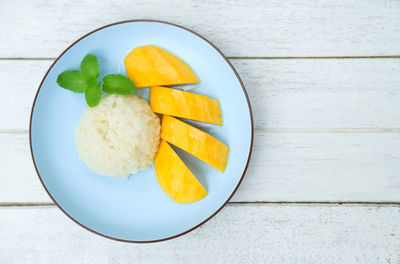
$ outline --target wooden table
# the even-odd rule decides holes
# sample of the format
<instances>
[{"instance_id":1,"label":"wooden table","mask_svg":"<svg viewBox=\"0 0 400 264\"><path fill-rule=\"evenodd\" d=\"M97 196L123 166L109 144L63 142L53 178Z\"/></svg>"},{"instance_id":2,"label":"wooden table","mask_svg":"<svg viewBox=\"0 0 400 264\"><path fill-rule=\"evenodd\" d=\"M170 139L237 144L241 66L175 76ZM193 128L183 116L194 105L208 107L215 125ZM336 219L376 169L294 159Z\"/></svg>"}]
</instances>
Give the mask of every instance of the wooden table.
<instances>
[{"instance_id":1,"label":"wooden table","mask_svg":"<svg viewBox=\"0 0 400 264\"><path fill-rule=\"evenodd\" d=\"M186 1L140 0L136 1L94 0L84 1L0 0L0 84L2 95L0 108L0 263L129 263L178 263L400 263L400 1L380 0L322 0ZM72 42L89 31L112 22L139 18L159 19L187 26L210 40L226 54L237 69L245 84L253 107L255 123L255 145L249 170L238 192L222 212L202 227L180 238L161 243L141 245L120 243L102 238L83 229L67 218L51 201L40 184L33 167L29 152L28 127L31 104L41 79L54 59Z\"/></svg>"}]
</instances>

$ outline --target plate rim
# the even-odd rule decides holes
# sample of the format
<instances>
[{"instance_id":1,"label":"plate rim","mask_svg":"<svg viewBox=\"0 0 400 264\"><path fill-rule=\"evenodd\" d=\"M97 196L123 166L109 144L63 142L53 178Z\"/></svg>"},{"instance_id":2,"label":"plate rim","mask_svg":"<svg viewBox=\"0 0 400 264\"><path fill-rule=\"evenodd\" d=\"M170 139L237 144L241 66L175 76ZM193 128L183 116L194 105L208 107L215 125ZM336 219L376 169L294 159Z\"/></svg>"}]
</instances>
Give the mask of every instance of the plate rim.
<instances>
[{"instance_id":1,"label":"plate rim","mask_svg":"<svg viewBox=\"0 0 400 264\"><path fill-rule=\"evenodd\" d=\"M170 240L184 235L196 229L206 223L221 211L226 206L238 189L246 173L251 157L253 147L254 135L253 115L249 97L242 80L234 67L227 57L210 41L198 33L181 25L165 21L152 19L134 19L130 20L124 20L105 25L89 32L76 40L65 49L54 61L49 67L41 81L34 98L30 114L29 129L29 143L31 156L36 173L43 187L55 205L71 220L88 231L105 238L121 242L130 243L155 243ZM248 105L250 117L251 129L251 136L249 152L245 167L239 181L231 194L225 202L212 214L195 226L178 234L164 238L152 240L136 240L122 239L101 233L84 225L70 215L58 204L49 191L43 181L38 170L33 152L32 141L32 123L33 115L38 95L46 78L53 67L64 54L76 44L83 39L96 32L106 28L121 24L130 23L134 23L136 22L145 22L167 24L184 30L195 35L203 40L216 50L231 68L239 82L243 91Z\"/></svg>"}]
</instances>

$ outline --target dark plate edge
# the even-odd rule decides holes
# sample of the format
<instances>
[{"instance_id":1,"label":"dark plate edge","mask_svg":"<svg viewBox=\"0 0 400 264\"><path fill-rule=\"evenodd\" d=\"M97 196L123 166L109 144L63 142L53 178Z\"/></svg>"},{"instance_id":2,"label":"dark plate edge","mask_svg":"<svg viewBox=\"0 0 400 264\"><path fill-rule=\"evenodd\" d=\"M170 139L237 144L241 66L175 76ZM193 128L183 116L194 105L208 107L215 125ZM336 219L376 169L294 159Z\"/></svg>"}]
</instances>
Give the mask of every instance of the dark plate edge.
<instances>
[{"instance_id":1,"label":"dark plate edge","mask_svg":"<svg viewBox=\"0 0 400 264\"><path fill-rule=\"evenodd\" d=\"M103 237L121 242L134 243L151 243L160 242L176 238L186 234L196 229L208 221L221 211L235 194L241 183L247 170L250 160L253 146L254 134L253 116L250 101L246 90L242 80L234 67L224 54L212 43L202 36L191 30L182 26L172 23L159 20L145 19L136 19L130 20L121 21L106 25L96 29L84 35L75 41L64 50L51 65L44 76L35 95L31 110L29 126L29 140L31 156L36 172L41 183L44 188L51 199L63 213L67 216L74 222L89 231ZM176 235L161 239L156 240L140 241L128 240L116 238L98 232L87 227L76 220L65 211L54 199L45 185L38 171L33 153L31 133L32 121L33 113L37 98L43 83L50 71L58 60L72 47L78 42L90 35L105 28L124 23L130 23L133 22L151 22L167 24L183 29L199 37L205 41L215 49L225 60L231 68L239 81L242 88L248 104L251 122L251 139L248 157L244 171L237 185L231 194L221 207L210 216L197 225L183 232Z\"/></svg>"}]
</instances>

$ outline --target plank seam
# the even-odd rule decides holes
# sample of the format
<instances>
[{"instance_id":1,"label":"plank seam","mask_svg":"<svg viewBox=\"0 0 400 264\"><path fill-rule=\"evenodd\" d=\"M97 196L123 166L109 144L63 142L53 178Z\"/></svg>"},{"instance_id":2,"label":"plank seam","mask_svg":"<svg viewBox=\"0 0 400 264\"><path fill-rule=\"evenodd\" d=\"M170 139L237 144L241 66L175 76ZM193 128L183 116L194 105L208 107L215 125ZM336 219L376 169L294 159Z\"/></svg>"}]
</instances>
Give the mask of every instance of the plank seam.
<instances>
[{"instance_id":1,"label":"plank seam","mask_svg":"<svg viewBox=\"0 0 400 264\"><path fill-rule=\"evenodd\" d=\"M299 60L299 59L303 60L316 59L399 59L400 55L379 55L375 56L253 56L231 56L227 58L229 59L236 60L289 60L294 59Z\"/></svg>"},{"instance_id":2,"label":"plank seam","mask_svg":"<svg viewBox=\"0 0 400 264\"><path fill-rule=\"evenodd\" d=\"M350 205L367 206L393 206L397 207L400 206L400 201L390 201L392 202L386 201L245 201L241 202L229 202L228 205L306 205L304 206L311 205L316 205L339 206L346 206ZM30 203L18 202L4 202L0 204L0 208L3 207L47 207L49 206L56 207L56 204L49 202L34 202Z\"/></svg>"},{"instance_id":3,"label":"plank seam","mask_svg":"<svg viewBox=\"0 0 400 264\"><path fill-rule=\"evenodd\" d=\"M293 60L328 59L399 59L400 55L379 55L375 56L229 56L226 58L233 60L290 60L295 59ZM1 57L0 60L25 60L52 61L56 59L55 57Z\"/></svg>"}]
</instances>

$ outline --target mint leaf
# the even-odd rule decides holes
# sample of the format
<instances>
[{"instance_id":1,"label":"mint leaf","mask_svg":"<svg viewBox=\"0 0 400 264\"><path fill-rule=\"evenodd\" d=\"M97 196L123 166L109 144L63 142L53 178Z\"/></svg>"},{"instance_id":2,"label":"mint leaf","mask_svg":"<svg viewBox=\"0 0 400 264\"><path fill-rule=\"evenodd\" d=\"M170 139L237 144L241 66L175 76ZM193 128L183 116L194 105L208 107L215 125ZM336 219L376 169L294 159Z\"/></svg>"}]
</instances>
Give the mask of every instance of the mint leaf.
<instances>
[{"instance_id":1,"label":"mint leaf","mask_svg":"<svg viewBox=\"0 0 400 264\"><path fill-rule=\"evenodd\" d=\"M96 56L92 54L87 54L83 59L81 63L81 71L87 75L96 79L99 75L99 66L98 61Z\"/></svg>"},{"instance_id":2,"label":"mint leaf","mask_svg":"<svg viewBox=\"0 0 400 264\"><path fill-rule=\"evenodd\" d=\"M136 89L136 85L128 78L122 75L118 74L110 74L112 75L108 75L103 78L103 90L108 93L110 94L114 94L126 95L134 93Z\"/></svg>"},{"instance_id":3,"label":"mint leaf","mask_svg":"<svg viewBox=\"0 0 400 264\"><path fill-rule=\"evenodd\" d=\"M81 71L74 70L76 71L65 71L58 75L57 82L60 86L64 88L72 91L78 93L84 93L86 89L92 82L91 78L86 75Z\"/></svg>"},{"instance_id":4,"label":"mint leaf","mask_svg":"<svg viewBox=\"0 0 400 264\"><path fill-rule=\"evenodd\" d=\"M85 97L87 104L91 107L97 106L99 104L101 97L101 90L100 83L97 82L96 84L88 87L85 92Z\"/></svg>"},{"instance_id":5,"label":"mint leaf","mask_svg":"<svg viewBox=\"0 0 400 264\"><path fill-rule=\"evenodd\" d=\"M85 97L87 104L91 107L97 106L100 102L102 93L101 88L101 84L96 80L99 76L99 64L96 56L92 54L87 54L83 59L81 63L81 70L65 71L58 75L57 82L61 87L77 93L85 93ZM128 78L119 74L111 74L103 78L103 86L104 92L112 94L128 95L134 93L136 90L136 85Z\"/></svg>"}]
</instances>

